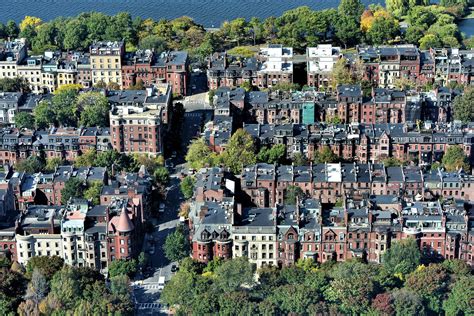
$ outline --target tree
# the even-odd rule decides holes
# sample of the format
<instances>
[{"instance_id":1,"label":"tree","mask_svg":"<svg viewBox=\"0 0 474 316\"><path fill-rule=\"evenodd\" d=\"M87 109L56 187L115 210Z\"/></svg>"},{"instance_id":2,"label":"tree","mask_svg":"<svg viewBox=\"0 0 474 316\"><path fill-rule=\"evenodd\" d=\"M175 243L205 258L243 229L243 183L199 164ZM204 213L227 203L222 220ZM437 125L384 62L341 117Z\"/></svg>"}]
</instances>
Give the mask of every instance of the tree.
<instances>
[{"instance_id":1,"label":"tree","mask_svg":"<svg viewBox=\"0 0 474 316\"><path fill-rule=\"evenodd\" d=\"M392 243L391 247L384 253L382 259L383 265L387 270L393 274L397 274L406 275L414 270L420 264L421 258L421 254L417 244L415 240L411 238Z\"/></svg>"},{"instance_id":2,"label":"tree","mask_svg":"<svg viewBox=\"0 0 474 316\"><path fill-rule=\"evenodd\" d=\"M252 137L249 133L242 129L238 129L232 136L229 141L225 151L222 153L222 158L224 165L228 167L234 174L239 174L244 166L252 165L256 162L255 147L254 142Z\"/></svg>"},{"instance_id":3,"label":"tree","mask_svg":"<svg viewBox=\"0 0 474 316\"><path fill-rule=\"evenodd\" d=\"M422 301L420 297L414 293L406 289L401 289L393 292L392 297L393 295L393 304L395 311L396 315L425 315L425 309Z\"/></svg>"},{"instance_id":4,"label":"tree","mask_svg":"<svg viewBox=\"0 0 474 316\"><path fill-rule=\"evenodd\" d=\"M308 164L308 161L305 155L299 152L293 154L292 159L294 165L297 166L303 166Z\"/></svg>"},{"instance_id":5,"label":"tree","mask_svg":"<svg viewBox=\"0 0 474 316\"><path fill-rule=\"evenodd\" d=\"M340 16L346 16L353 17L359 20L364 10L364 6L361 2L360 0L341 0L339 5L338 8L338 12Z\"/></svg>"},{"instance_id":6,"label":"tree","mask_svg":"<svg viewBox=\"0 0 474 316\"><path fill-rule=\"evenodd\" d=\"M336 36L343 45L347 46L352 46L359 43L361 36L362 38L362 33L359 26L358 19L352 16L344 15L340 15L337 21L335 26L336 30Z\"/></svg>"},{"instance_id":7,"label":"tree","mask_svg":"<svg viewBox=\"0 0 474 316\"><path fill-rule=\"evenodd\" d=\"M75 105L78 95L78 91L73 87L69 88L61 91L56 91L52 99L52 109L54 113L56 123L63 126L77 126L77 110Z\"/></svg>"},{"instance_id":8,"label":"tree","mask_svg":"<svg viewBox=\"0 0 474 316\"><path fill-rule=\"evenodd\" d=\"M21 129L24 128L30 129L34 129L35 124L35 120L33 116L30 113L26 112L18 112L15 116L15 123L16 127Z\"/></svg>"},{"instance_id":9,"label":"tree","mask_svg":"<svg viewBox=\"0 0 474 316\"><path fill-rule=\"evenodd\" d=\"M14 20L8 20L6 26L6 33L8 37L13 38L17 38L19 34L19 29L17 25Z\"/></svg>"},{"instance_id":10,"label":"tree","mask_svg":"<svg viewBox=\"0 0 474 316\"><path fill-rule=\"evenodd\" d=\"M40 157L36 156L31 156L26 159L22 160L16 164L16 168L18 171L22 171L30 174L39 172L44 169L45 164L43 160Z\"/></svg>"},{"instance_id":11,"label":"tree","mask_svg":"<svg viewBox=\"0 0 474 316\"><path fill-rule=\"evenodd\" d=\"M462 121L466 123L474 121L474 107L471 105L474 104L474 89L466 89L465 93L456 97L453 102L454 115L454 119Z\"/></svg>"},{"instance_id":12,"label":"tree","mask_svg":"<svg viewBox=\"0 0 474 316\"><path fill-rule=\"evenodd\" d=\"M50 172L54 172L56 169L58 167L64 163L63 159L58 157L51 157L46 160L46 166L44 167L45 171Z\"/></svg>"},{"instance_id":13,"label":"tree","mask_svg":"<svg viewBox=\"0 0 474 316\"><path fill-rule=\"evenodd\" d=\"M54 123L55 119L55 115L53 110L51 107L49 102L42 100L44 101L40 101L38 105L34 108L33 113L35 124L38 129L42 129L47 127Z\"/></svg>"},{"instance_id":14,"label":"tree","mask_svg":"<svg viewBox=\"0 0 474 316\"><path fill-rule=\"evenodd\" d=\"M467 171L471 168L470 167L469 161L467 156L463 150L459 145L454 145L449 147L444 154L442 159L442 163L445 169L449 172L457 171L461 168Z\"/></svg>"},{"instance_id":15,"label":"tree","mask_svg":"<svg viewBox=\"0 0 474 316\"><path fill-rule=\"evenodd\" d=\"M187 176L181 181L180 186L181 191L185 199L189 199L193 196L195 180L192 176Z\"/></svg>"},{"instance_id":16,"label":"tree","mask_svg":"<svg viewBox=\"0 0 474 316\"><path fill-rule=\"evenodd\" d=\"M0 79L0 91L9 92L20 92L29 93L30 91L29 85L28 81L24 78L20 77L17 77L13 78L4 78Z\"/></svg>"},{"instance_id":17,"label":"tree","mask_svg":"<svg viewBox=\"0 0 474 316\"><path fill-rule=\"evenodd\" d=\"M326 146L325 145L322 149L314 154L314 161L317 163L334 163L338 161L339 157L335 154L332 151L330 147Z\"/></svg>"},{"instance_id":18,"label":"tree","mask_svg":"<svg viewBox=\"0 0 474 316\"><path fill-rule=\"evenodd\" d=\"M393 298L391 294L389 293L378 293L372 301L372 308L382 315L393 315L394 313L393 306Z\"/></svg>"},{"instance_id":19,"label":"tree","mask_svg":"<svg viewBox=\"0 0 474 316\"><path fill-rule=\"evenodd\" d=\"M385 167L390 167L403 166L404 164L404 162L394 157L390 157L388 158L387 158L382 161Z\"/></svg>"},{"instance_id":20,"label":"tree","mask_svg":"<svg viewBox=\"0 0 474 316\"><path fill-rule=\"evenodd\" d=\"M138 265L137 267L137 262L134 258L130 260L115 260L110 263L108 271L111 278L124 275L131 277L134 276L137 271Z\"/></svg>"},{"instance_id":21,"label":"tree","mask_svg":"<svg viewBox=\"0 0 474 316\"><path fill-rule=\"evenodd\" d=\"M281 163L286 156L286 146L283 144L275 144L277 145L273 145L271 148L263 147L262 147L257 156L257 160L261 162L269 163L270 164L277 163Z\"/></svg>"},{"instance_id":22,"label":"tree","mask_svg":"<svg viewBox=\"0 0 474 316\"><path fill-rule=\"evenodd\" d=\"M447 289L448 276L444 268L438 264L430 264L428 267L420 266L406 278L405 287L418 295L425 303L433 313L440 314L441 312L442 301Z\"/></svg>"},{"instance_id":23,"label":"tree","mask_svg":"<svg viewBox=\"0 0 474 316\"><path fill-rule=\"evenodd\" d=\"M419 41L419 48L423 50L426 50L431 48L443 46L442 42L441 41L436 35L432 34L425 34Z\"/></svg>"},{"instance_id":24,"label":"tree","mask_svg":"<svg viewBox=\"0 0 474 316\"><path fill-rule=\"evenodd\" d=\"M198 170L204 167L210 165L214 164L212 162L211 155L212 151L210 150L208 146L205 142L203 138L198 138L200 139L193 140L189 146L188 151L185 158L189 166L194 169Z\"/></svg>"},{"instance_id":25,"label":"tree","mask_svg":"<svg viewBox=\"0 0 474 316\"><path fill-rule=\"evenodd\" d=\"M164 253L167 259L173 262L178 261L189 256L189 244L185 235L184 230L182 226L178 226L175 231L167 236L163 248Z\"/></svg>"},{"instance_id":26,"label":"tree","mask_svg":"<svg viewBox=\"0 0 474 316\"><path fill-rule=\"evenodd\" d=\"M368 30L366 34L367 38L369 39L372 44L377 45L385 44L394 39L398 35L399 31L399 25L397 21L391 17L380 16L375 18L371 26Z\"/></svg>"},{"instance_id":27,"label":"tree","mask_svg":"<svg viewBox=\"0 0 474 316\"><path fill-rule=\"evenodd\" d=\"M61 204L66 205L70 198L81 198L83 197L84 189L84 184L82 180L77 177L70 177L66 182L64 187L61 191Z\"/></svg>"},{"instance_id":28,"label":"tree","mask_svg":"<svg viewBox=\"0 0 474 316\"><path fill-rule=\"evenodd\" d=\"M153 174L153 177L155 181L157 184L166 185L169 181L169 172L167 168L163 167L159 167L157 168L156 168Z\"/></svg>"},{"instance_id":29,"label":"tree","mask_svg":"<svg viewBox=\"0 0 474 316\"><path fill-rule=\"evenodd\" d=\"M21 32L22 31L24 30L28 27L31 26L35 28L41 24L42 24L42 20L40 18L32 16L25 16L25 17L21 22L19 27Z\"/></svg>"},{"instance_id":30,"label":"tree","mask_svg":"<svg viewBox=\"0 0 474 316\"><path fill-rule=\"evenodd\" d=\"M474 277L471 275L467 275L462 277L455 281L449 294L447 299L443 303L443 308L447 316L462 315L470 315L474 314L474 307L472 303L472 299L474 296Z\"/></svg>"},{"instance_id":31,"label":"tree","mask_svg":"<svg viewBox=\"0 0 474 316\"><path fill-rule=\"evenodd\" d=\"M304 193L300 187L298 186L290 185L285 191L285 204L294 205L296 205L297 201L302 199L304 197Z\"/></svg>"},{"instance_id":32,"label":"tree","mask_svg":"<svg viewBox=\"0 0 474 316\"><path fill-rule=\"evenodd\" d=\"M109 127L109 106L107 97L97 92L87 92L81 94L77 99L76 104L77 110L80 111L80 123L82 126L91 127L99 126L100 127Z\"/></svg>"},{"instance_id":33,"label":"tree","mask_svg":"<svg viewBox=\"0 0 474 316\"><path fill-rule=\"evenodd\" d=\"M289 314L294 313L304 315L302 314L306 314L308 309L311 304L315 304L318 302L319 296L316 290L310 287L303 285L284 285L275 289L275 290L268 300L272 301L285 314Z\"/></svg>"},{"instance_id":34,"label":"tree","mask_svg":"<svg viewBox=\"0 0 474 316\"><path fill-rule=\"evenodd\" d=\"M97 153L95 149L91 148L92 149L88 149L83 153L79 156L78 156L74 162L75 167L90 167L95 165L95 161L97 157Z\"/></svg>"},{"instance_id":35,"label":"tree","mask_svg":"<svg viewBox=\"0 0 474 316\"><path fill-rule=\"evenodd\" d=\"M76 303L77 297L80 297L82 293L80 291L80 286L74 269L68 266L64 266L63 268L54 275L50 283L50 292L48 296L48 301L54 301L54 305L49 307L55 309L61 309L70 310L74 309Z\"/></svg>"},{"instance_id":36,"label":"tree","mask_svg":"<svg viewBox=\"0 0 474 316\"><path fill-rule=\"evenodd\" d=\"M239 257L232 260L226 261L215 270L215 278L214 283L219 290L225 292L229 292L239 290L243 286L252 286L255 282L254 278L255 268L255 264L249 263L247 258L243 257Z\"/></svg>"},{"instance_id":37,"label":"tree","mask_svg":"<svg viewBox=\"0 0 474 316\"><path fill-rule=\"evenodd\" d=\"M94 205L99 205L100 203L100 196L102 191L103 185L103 183L99 181L95 181L88 185L88 188L84 190L84 198L88 200Z\"/></svg>"},{"instance_id":38,"label":"tree","mask_svg":"<svg viewBox=\"0 0 474 316\"><path fill-rule=\"evenodd\" d=\"M38 272L48 280L52 278L54 274L62 268L64 264L64 260L57 256L50 256L52 257L44 256L36 256L29 259L26 268L26 275L27 277L31 276L34 270L38 270Z\"/></svg>"},{"instance_id":39,"label":"tree","mask_svg":"<svg viewBox=\"0 0 474 316\"><path fill-rule=\"evenodd\" d=\"M357 261L346 261L336 266L331 273L332 280L325 293L326 298L330 301L336 302L340 304L342 310L347 313L358 314L364 313L368 308L375 291L375 285L373 281L373 277L375 274L375 270L370 266Z\"/></svg>"},{"instance_id":40,"label":"tree","mask_svg":"<svg viewBox=\"0 0 474 316\"><path fill-rule=\"evenodd\" d=\"M166 50L167 48L167 43L165 39L158 35L150 35L140 40L139 44L139 48L143 50L147 50L147 49L151 50L155 50L157 52L162 52Z\"/></svg>"},{"instance_id":41,"label":"tree","mask_svg":"<svg viewBox=\"0 0 474 316\"><path fill-rule=\"evenodd\" d=\"M26 300L32 302L33 310L37 313L41 300L46 296L48 289L48 284L47 280L43 274L41 273L39 269L35 268L32 273L31 280L28 285L25 297Z\"/></svg>"}]
</instances>

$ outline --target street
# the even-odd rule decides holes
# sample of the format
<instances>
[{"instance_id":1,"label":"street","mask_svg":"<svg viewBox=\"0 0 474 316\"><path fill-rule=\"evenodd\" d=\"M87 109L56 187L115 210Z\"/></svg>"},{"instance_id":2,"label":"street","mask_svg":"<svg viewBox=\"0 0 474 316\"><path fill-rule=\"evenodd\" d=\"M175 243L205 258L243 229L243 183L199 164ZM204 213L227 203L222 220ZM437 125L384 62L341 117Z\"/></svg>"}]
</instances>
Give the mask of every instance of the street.
<instances>
[{"instance_id":1,"label":"street","mask_svg":"<svg viewBox=\"0 0 474 316\"><path fill-rule=\"evenodd\" d=\"M172 265L177 263L171 262L166 258L162 249L166 239L167 235L173 232L179 223L178 212L181 204L184 200L180 190L180 180L178 175L180 171L184 166L184 157L188 146L192 139L199 137L205 123L211 120L213 116L213 112L208 102L206 90L207 80L205 74L193 74L191 82L195 94L187 97L182 101L185 109L184 120L181 127L182 133L182 149L172 161L176 166L171 174L164 203L165 208L163 213L159 213L159 217L156 223L154 231L151 236L147 235L144 236L143 251L149 255L149 261L150 265L153 270L153 274L144 279L133 282L133 291L136 309L140 315L166 315L166 309L160 301L160 296L161 290L159 284L160 277L164 277L166 282L170 280L173 274L171 270ZM150 244L149 240L153 240L153 245ZM155 249L150 253L151 248Z\"/></svg>"}]
</instances>

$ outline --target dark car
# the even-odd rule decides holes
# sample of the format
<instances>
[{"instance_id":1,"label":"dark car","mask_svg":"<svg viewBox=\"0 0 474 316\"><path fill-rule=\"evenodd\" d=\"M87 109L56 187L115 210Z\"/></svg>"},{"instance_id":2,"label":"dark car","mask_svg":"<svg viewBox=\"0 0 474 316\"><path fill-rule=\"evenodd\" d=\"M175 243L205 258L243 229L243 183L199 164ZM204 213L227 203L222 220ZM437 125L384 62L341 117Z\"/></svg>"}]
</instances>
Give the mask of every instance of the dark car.
<instances>
[{"instance_id":1,"label":"dark car","mask_svg":"<svg viewBox=\"0 0 474 316\"><path fill-rule=\"evenodd\" d=\"M171 270L172 273L175 273L179 270L177 266L176 265L172 265Z\"/></svg>"}]
</instances>

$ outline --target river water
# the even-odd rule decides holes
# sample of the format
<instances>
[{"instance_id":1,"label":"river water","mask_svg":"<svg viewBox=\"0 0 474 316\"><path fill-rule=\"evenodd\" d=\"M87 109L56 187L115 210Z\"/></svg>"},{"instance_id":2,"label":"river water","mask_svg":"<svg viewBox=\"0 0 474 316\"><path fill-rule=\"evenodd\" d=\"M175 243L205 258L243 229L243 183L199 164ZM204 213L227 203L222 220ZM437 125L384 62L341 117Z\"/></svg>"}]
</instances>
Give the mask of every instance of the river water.
<instances>
[{"instance_id":1,"label":"river water","mask_svg":"<svg viewBox=\"0 0 474 316\"><path fill-rule=\"evenodd\" d=\"M20 21L27 15L37 16L44 20L49 20L59 16L74 16L82 12L95 11L111 14L115 14L122 11L130 12L134 16L157 19L162 18L174 18L185 15L192 17L198 22L207 27L218 27L223 21L241 17L249 18L255 16L262 18L281 15L284 11L301 6L308 6L314 9L324 9L338 6L340 0L9 0L0 0L0 21L4 23L10 19ZM362 0L364 4L385 2L382 0Z\"/></svg>"}]
</instances>

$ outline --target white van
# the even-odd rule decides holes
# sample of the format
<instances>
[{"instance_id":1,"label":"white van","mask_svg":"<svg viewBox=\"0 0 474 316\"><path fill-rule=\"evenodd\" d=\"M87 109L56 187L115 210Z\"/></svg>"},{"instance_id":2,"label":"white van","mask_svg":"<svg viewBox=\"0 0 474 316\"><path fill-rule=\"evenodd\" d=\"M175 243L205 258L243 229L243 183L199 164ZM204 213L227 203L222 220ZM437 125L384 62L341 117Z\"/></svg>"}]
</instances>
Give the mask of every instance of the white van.
<instances>
[{"instance_id":1,"label":"white van","mask_svg":"<svg viewBox=\"0 0 474 316\"><path fill-rule=\"evenodd\" d=\"M159 277L158 286L158 290L163 290L165 283L165 276L161 276Z\"/></svg>"}]
</instances>

